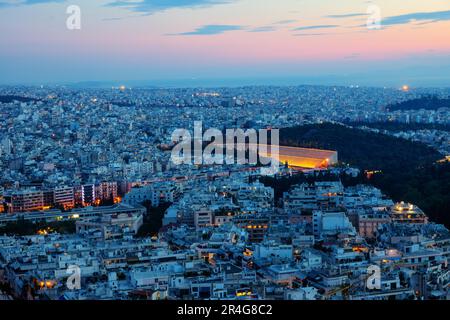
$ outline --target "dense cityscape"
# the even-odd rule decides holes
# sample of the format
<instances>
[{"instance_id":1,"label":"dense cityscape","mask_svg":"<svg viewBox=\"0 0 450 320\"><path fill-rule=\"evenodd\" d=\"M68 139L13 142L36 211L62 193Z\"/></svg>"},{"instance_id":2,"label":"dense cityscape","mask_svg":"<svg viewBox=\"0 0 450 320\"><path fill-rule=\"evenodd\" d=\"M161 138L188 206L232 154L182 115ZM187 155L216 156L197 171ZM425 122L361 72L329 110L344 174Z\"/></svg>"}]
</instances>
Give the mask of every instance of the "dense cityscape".
<instances>
[{"instance_id":1,"label":"dense cityscape","mask_svg":"<svg viewBox=\"0 0 450 320\"><path fill-rule=\"evenodd\" d=\"M0 295L2 299L61 300L225 300L448 300L450 279L448 264L450 249L450 234L445 216L448 203L441 199L432 216L415 202L414 193L407 199L392 195L375 181L385 173L352 161L338 145L325 144L334 158L312 160L321 150L301 148L316 147L313 128L303 136L307 142L291 144L305 157L297 162L280 160L280 171L268 176L260 164L176 165L171 160L171 151L174 146L172 132L180 127L192 130L195 121L201 121L204 129L280 129L282 146L292 143L285 130L330 124L357 133L391 140L396 144L433 150L432 166L448 166L450 155L450 89L415 88L407 86L392 88L349 86L252 86L229 88L157 88L129 87L125 84L110 88L85 89L69 86L0 86L0 216ZM441 102L438 107L423 106L430 99ZM448 196L449 180L440 185Z\"/></svg>"},{"instance_id":2,"label":"dense cityscape","mask_svg":"<svg viewBox=\"0 0 450 320\"><path fill-rule=\"evenodd\" d=\"M0 0L0 316L15 315L26 319L58 317L97 318L162 317L181 319L248 318L266 319L310 316L366 319L368 315L386 318L390 307L403 316L435 317L450 298L450 2L441 0L263 0Z\"/></svg>"}]
</instances>

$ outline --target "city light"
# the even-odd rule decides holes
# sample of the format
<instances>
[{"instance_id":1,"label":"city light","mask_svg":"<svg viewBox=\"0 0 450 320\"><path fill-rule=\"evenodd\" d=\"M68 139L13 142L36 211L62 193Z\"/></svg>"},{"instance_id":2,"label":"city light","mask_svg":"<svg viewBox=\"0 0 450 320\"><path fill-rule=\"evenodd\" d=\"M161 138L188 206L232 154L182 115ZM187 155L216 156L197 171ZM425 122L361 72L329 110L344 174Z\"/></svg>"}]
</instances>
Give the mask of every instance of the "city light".
<instances>
[{"instance_id":1,"label":"city light","mask_svg":"<svg viewBox=\"0 0 450 320\"><path fill-rule=\"evenodd\" d=\"M28 310L36 317L53 315L64 317L75 309L89 316L84 307L68 306L76 301L121 301L97 310L119 308L131 318L141 304L151 316L186 319L240 318L263 319L265 314L280 318L282 310L294 318L308 317L303 307L311 305L317 315L337 301L388 301L404 313L403 300L414 306L425 300L450 300L450 81L449 12L443 1L296 1L180 0L78 1L80 6L61 0L0 0L0 254L0 307L3 300L33 300L27 309L12 305L12 315ZM373 309L387 315L383 306L364 308L368 315ZM355 315L364 318L365 314L345 310L341 316ZM61 313L53 301L65 301ZM123 300L138 301L128 307ZM432 306L426 312L437 315Z\"/></svg>"}]
</instances>

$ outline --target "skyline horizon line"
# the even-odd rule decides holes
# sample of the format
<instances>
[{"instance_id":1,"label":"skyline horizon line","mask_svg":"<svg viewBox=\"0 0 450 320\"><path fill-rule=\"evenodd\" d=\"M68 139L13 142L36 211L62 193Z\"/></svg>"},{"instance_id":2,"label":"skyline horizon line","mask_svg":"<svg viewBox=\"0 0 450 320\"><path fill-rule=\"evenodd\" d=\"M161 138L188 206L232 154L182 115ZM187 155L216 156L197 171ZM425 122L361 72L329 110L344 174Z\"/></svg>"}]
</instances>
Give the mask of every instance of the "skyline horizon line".
<instances>
[{"instance_id":1,"label":"skyline horizon line","mask_svg":"<svg viewBox=\"0 0 450 320\"><path fill-rule=\"evenodd\" d=\"M250 87L297 87L306 86L329 87L383 88L386 89L401 89L405 85L412 89L450 89L450 80L448 85L430 84L415 84L415 81L394 82L397 84L388 83L382 84L375 81L371 83L355 80L339 80L335 81L322 79L323 77L261 77L221 77L215 78L207 77L203 78L199 77L193 78L163 78L138 80L134 79L122 80L85 80L63 81L37 81L4 83L0 82L0 87L12 87L16 86L35 87L43 86L54 87L72 87L82 89L107 89L113 87L117 87L124 86L128 89L149 89L168 88L172 89L185 88L217 88Z\"/></svg>"}]
</instances>

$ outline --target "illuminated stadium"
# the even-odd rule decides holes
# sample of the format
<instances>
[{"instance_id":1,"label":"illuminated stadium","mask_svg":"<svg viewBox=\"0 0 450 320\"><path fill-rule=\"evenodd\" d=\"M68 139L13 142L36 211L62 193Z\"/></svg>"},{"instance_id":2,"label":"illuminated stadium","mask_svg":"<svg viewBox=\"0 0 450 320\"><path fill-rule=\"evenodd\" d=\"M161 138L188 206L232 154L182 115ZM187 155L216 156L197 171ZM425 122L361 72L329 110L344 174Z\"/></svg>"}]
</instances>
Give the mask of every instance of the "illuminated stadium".
<instances>
[{"instance_id":1,"label":"illuminated stadium","mask_svg":"<svg viewBox=\"0 0 450 320\"><path fill-rule=\"evenodd\" d=\"M338 155L337 151L324 150L318 149L303 148L297 147L279 146L279 150L278 155L272 156L270 146L265 146L268 147L267 153L260 149L259 154L264 157L276 158L279 162L284 164L287 163L289 167L294 168L304 168L308 169L317 168L322 168L338 163ZM261 149L265 149L263 145Z\"/></svg>"}]
</instances>

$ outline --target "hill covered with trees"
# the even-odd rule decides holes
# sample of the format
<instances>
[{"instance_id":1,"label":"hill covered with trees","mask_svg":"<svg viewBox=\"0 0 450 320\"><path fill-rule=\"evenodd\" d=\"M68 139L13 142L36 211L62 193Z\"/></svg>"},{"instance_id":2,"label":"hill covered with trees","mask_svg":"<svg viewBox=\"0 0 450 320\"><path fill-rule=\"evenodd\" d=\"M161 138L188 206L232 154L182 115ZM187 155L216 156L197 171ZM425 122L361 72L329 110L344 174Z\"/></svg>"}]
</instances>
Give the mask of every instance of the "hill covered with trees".
<instances>
[{"instance_id":1,"label":"hill covered with trees","mask_svg":"<svg viewBox=\"0 0 450 320\"><path fill-rule=\"evenodd\" d=\"M435 110L446 107L450 109L450 99L442 99L435 96L422 96L424 97L409 100L387 106L386 109L390 111L403 110L420 110L418 109Z\"/></svg>"},{"instance_id":2,"label":"hill covered with trees","mask_svg":"<svg viewBox=\"0 0 450 320\"><path fill-rule=\"evenodd\" d=\"M386 172L393 172L408 169L412 169L435 162L443 157L439 152L421 143L411 141L382 134L375 133L331 123L325 123L321 124L316 124L280 129L280 144L283 145L334 150L338 150L338 156L340 161L360 168L366 170L382 170Z\"/></svg>"},{"instance_id":3,"label":"hill covered with trees","mask_svg":"<svg viewBox=\"0 0 450 320\"><path fill-rule=\"evenodd\" d=\"M39 101L38 99L27 97L18 96L10 95L0 95L0 103L10 103L14 101L24 102Z\"/></svg>"},{"instance_id":4,"label":"hill covered with trees","mask_svg":"<svg viewBox=\"0 0 450 320\"><path fill-rule=\"evenodd\" d=\"M432 221L444 224L450 228L450 162L443 163L436 163L413 170L408 170L374 175L369 182L382 190L392 198L398 201L403 200L416 204L430 217Z\"/></svg>"},{"instance_id":5,"label":"hill covered with trees","mask_svg":"<svg viewBox=\"0 0 450 320\"><path fill-rule=\"evenodd\" d=\"M369 183L379 188L395 201L408 201L421 207L432 220L439 223L443 223L450 227L450 162L436 162L444 157L435 150L421 143L409 141L402 139L336 124L325 123L288 128L280 130L280 144L283 145L337 150L340 161L365 170L381 170L370 178L364 176L360 178L362 182Z\"/></svg>"}]
</instances>

